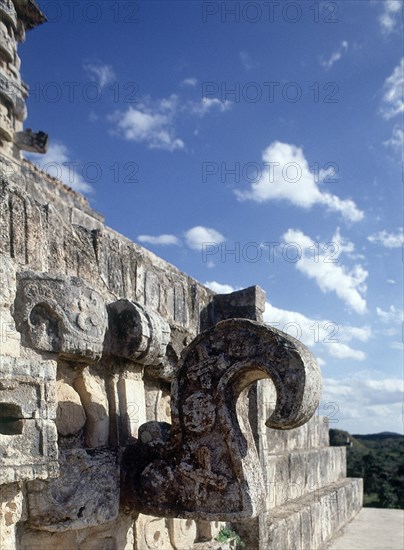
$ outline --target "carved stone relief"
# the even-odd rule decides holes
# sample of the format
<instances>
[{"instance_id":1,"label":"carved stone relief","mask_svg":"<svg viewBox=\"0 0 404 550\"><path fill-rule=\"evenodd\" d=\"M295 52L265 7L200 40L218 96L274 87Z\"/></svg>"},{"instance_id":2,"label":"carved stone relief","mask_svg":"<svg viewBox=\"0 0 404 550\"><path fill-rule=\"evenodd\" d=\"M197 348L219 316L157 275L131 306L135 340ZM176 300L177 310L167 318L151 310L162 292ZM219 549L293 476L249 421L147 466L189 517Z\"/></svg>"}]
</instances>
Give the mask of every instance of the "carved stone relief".
<instances>
[{"instance_id":1,"label":"carved stone relief","mask_svg":"<svg viewBox=\"0 0 404 550\"><path fill-rule=\"evenodd\" d=\"M18 284L15 305L15 315L17 329L21 332L24 344L36 350L57 353L62 357L89 362L98 360L101 356L103 349L104 337L107 326L107 313L103 299L99 293L85 284L81 279L74 277L52 276L46 274L30 272L22 272L17 275Z\"/></svg>"},{"instance_id":2,"label":"carved stone relief","mask_svg":"<svg viewBox=\"0 0 404 550\"><path fill-rule=\"evenodd\" d=\"M318 404L321 391L321 375L314 357L300 342L281 332L258 323L242 319L232 319L221 322L198 336L184 351L172 385L171 408L172 424L161 422L148 422L139 427L139 441L127 451L125 462L126 476L124 484L128 503L144 513L159 516L230 521L253 517L259 514L264 504L264 491L261 471L248 418L247 388L255 381L271 377L277 391L276 407L267 422L268 426L284 430L302 425L312 416Z\"/></svg>"},{"instance_id":3,"label":"carved stone relief","mask_svg":"<svg viewBox=\"0 0 404 550\"><path fill-rule=\"evenodd\" d=\"M117 357L125 358L138 363L145 363L149 365L158 365L165 356L167 344L170 340L170 326L160 315L153 310L122 298L108 306L109 325L106 340L106 352Z\"/></svg>"}]
</instances>

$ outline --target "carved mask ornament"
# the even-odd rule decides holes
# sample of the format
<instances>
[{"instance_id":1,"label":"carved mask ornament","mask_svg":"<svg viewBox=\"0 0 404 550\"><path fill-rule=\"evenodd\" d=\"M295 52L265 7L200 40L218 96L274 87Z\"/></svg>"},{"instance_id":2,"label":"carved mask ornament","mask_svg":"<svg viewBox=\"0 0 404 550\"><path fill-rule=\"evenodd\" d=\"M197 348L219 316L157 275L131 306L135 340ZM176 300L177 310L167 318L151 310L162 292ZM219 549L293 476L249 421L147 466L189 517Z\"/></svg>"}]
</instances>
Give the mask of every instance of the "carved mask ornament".
<instances>
[{"instance_id":1,"label":"carved mask ornament","mask_svg":"<svg viewBox=\"0 0 404 550\"><path fill-rule=\"evenodd\" d=\"M161 516L227 521L233 521L255 517L262 511L265 497L261 468L248 418L248 405L247 392L250 385L260 379L271 378L278 394L275 410L266 423L269 427L284 430L298 427L309 420L317 408L322 388L321 375L315 359L304 345L284 333L256 322L243 319L231 319L220 322L212 328L200 334L184 351L172 385L171 400L172 423L147 422L139 428L139 441L127 450L125 461L126 476L124 480L125 497L129 505L146 514Z\"/></svg>"}]
</instances>

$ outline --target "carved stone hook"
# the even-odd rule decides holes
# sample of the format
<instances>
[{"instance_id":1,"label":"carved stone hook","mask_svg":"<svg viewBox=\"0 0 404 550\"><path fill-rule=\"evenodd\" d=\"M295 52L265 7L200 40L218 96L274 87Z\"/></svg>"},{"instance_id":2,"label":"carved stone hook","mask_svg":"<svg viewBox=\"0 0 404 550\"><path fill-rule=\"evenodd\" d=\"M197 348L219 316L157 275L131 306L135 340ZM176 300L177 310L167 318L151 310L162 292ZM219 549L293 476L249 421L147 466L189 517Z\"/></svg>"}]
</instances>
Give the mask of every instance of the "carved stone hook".
<instances>
[{"instance_id":1,"label":"carved stone hook","mask_svg":"<svg viewBox=\"0 0 404 550\"><path fill-rule=\"evenodd\" d=\"M248 419L247 388L259 379L270 378L276 387L277 399L275 410L266 423L270 427L284 430L300 426L309 420L314 413L319 401L322 387L320 371L314 357L302 343L280 331L246 319L229 319L221 322L198 336L184 351L172 385L171 400L172 423L147 422L139 428L139 441L128 450L125 459L124 491L127 503L143 513L150 515L225 521L234 521L255 517L262 511L265 495L260 464Z\"/></svg>"}]
</instances>

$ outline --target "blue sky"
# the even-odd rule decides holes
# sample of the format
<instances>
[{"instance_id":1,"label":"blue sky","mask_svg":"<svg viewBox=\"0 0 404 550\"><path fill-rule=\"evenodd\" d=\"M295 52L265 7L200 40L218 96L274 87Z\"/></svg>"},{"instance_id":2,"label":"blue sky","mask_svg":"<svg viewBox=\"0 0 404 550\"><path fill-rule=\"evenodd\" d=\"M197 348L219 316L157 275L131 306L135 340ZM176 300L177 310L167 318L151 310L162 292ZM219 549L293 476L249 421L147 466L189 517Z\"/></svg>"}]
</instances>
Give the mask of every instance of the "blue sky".
<instances>
[{"instance_id":1,"label":"blue sky","mask_svg":"<svg viewBox=\"0 0 404 550\"><path fill-rule=\"evenodd\" d=\"M39 1L50 22L30 32L20 50L23 77L31 89L26 126L49 132L51 146L46 156L31 155L31 159L88 197L93 208L104 214L108 225L151 250L220 293L259 284L267 293L266 321L303 340L317 356L322 367L325 389L320 413L330 417L331 427L362 433L386 430L402 432L403 339L402 234L403 96L404 71L402 1L343 1L335 2L167 2L69 2Z\"/></svg>"}]
</instances>

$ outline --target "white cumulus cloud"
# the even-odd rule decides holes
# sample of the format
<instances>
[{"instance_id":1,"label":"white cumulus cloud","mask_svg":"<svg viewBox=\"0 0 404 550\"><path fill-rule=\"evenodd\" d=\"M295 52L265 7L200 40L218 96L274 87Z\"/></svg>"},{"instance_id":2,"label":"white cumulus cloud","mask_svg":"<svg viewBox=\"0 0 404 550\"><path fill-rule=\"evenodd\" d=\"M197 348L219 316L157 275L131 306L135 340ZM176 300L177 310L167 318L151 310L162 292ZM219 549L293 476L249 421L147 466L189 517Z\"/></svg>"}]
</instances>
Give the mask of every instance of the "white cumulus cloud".
<instances>
[{"instance_id":1,"label":"white cumulus cloud","mask_svg":"<svg viewBox=\"0 0 404 550\"><path fill-rule=\"evenodd\" d=\"M299 271L315 281L319 287L324 293L333 292L354 311L361 314L366 313L366 301L362 296L366 291L365 281L369 273L358 263L350 269L341 264L341 254L351 254L354 250L354 244L343 239L337 230L330 243L316 243L308 236L299 230L289 229L282 237L285 244L293 243L297 248L299 255L294 265ZM314 249L318 249L318 256L313 253Z\"/></svg>"},{"instance_id":2,"label":"white cumulus cloud","mask_svg":"<svg viewBox=\"0 0 404 550\"><path fill-rule=\"evenodd\" d=\"M201 250L203 245L210 244L220 244L225 241L224 236L219 232L214 229L202 226L195 226L185 232L185 237L187 245L192 249Z\"/></svg>"},{"instance_id":3,"label":"white cumulus cloud","mask_svg":"<svg viewBox=\"0 0 404 550\"><path fill-rule=\"evenodd\" d=\"M220 294L226 294L234 292L237 289L232 286L227 284L223 284L216 281L207 281L206 283L205 281L205 286L212 290L214 292Z\"/></svg>"},{"instance_id":4,"label":"white cumulus cloud","mask_svg":"<svg viewBox=\"0 0 404 550\"><path fill-rule=\"evenodd\" d=\"M83 179L82 175L77 171L80 167L80 163L71 159L71 156L66 146L60 142L54 142L49 145L47 153L42 155L38 155L34 153L27 153L26 155L36 167L53 177L61 181L66 185L79 192L88 193L94 191L93 187Z\"/></svg>"},{"instance_id":5,"label":"white cumulus cloud","mask_svg":"<svg viewBox=\"0 0 404 550\"><path fill-rule=\"evenodd\" d=\"M395 30L398 25L400 21L400 12L402 9L402 0L385 0L382 2L383 8L383 13L380 15L379 20L382 32L386 35L391 34Z\"/></svg>"},{"instance_id":6,"label":"white cumulus cloud","mask_svg":"<svg viewBox=\"0 0 404 550\"><path fill-rule=\"evenodd\" d=\"M338 343L338 346L329 346L329 354L340 359L350 359L362 361L367 357L363 351L353 349L349 346L343 343Z\"/></svg>"},{"instance_id":7,"label":"white cumulus cloud","mask_svg":"<svg viewBox=\"0 0 404 550\"><path fill-rule=\"evenodd\" d=\"M175 235L169 234L163 234L158 236L144 235L139 235L137 238L138 241L142 243L157 245L180 245L180 240Z\"/></svg>"},{"instance_id":8,"label":"white cumulus cloud","mask_svg":"<svg viewBox=\"0 0 404 550\"><path fill-rule=\"evenodd\" d=\"M351 359L357 361L362 361L366 357L363 351L352 348L345 343L352 340L367 341L372 335L370 327L354 327L337 323L328 319L316 319L310 318L301 313L296 311L286 310L273 306L270 302L266 302L264 314L264 321L268 324L285 332L298 339L311 348L315 346L320 348L322 353L327 353L331 356L343 359Z\"/></svg>"},{"instance_id":9,"label":"white cumulus cloud","mask_svg":"<svg viewBox=\"0 0 404 550\"><path fill-rule=\"evenodd\" d=\"M404 320L404 310L397 308L393 305L389 305L391 306L386 310L382 310L384 309L377 307L376 310L377 315L382 322L392 324L401 324Z\"/></svg>"},{"instance_id":10,"label":"white cumulus cloud","mask_svg":"<svg viewBox=\"0 0 404 550\"><path fill-rule=\"evenodd\" d=\"M380 244L386 248L398 248L402 246L404 241L403 229L401 228L395 233L389 233L388 231L384 230L369 236L368 239L372 244Z\"/></svg>"},{"instance_id":11,"label":"white cumulus cloud","mask_svg":"<svg viewBox=\"0 0 404 550\"><path fill-rule=\"evenodd\" d=\"M101 88L105 87L108 84L116 80L116 76L112 66L96 62L85 61L83 65L84 68L89 75L95 79Z\"/></svg>"},{"instance_id":12,"label":"white cumulus cloud","mask_svg":"<svg viewBox=\"0 0 404 550\"><path fill-rule=\"evenodd\" d=\"M181 85L186 86L194 87L196 86L198 81L197 80L195 77L190 77L182 80Z\"/></svg>"},{"instance_id":13,"label":"white cumulus cloud","mask_svg":"<svg viewBox=\"0 0 404 550\"><path fill-rule=\"evenodd\" d=\"M343 41L338 49L333 52L327 60L323 56L320 60L320 64L327 70L331 69L331 68L334 64L335 63L341 59L342 55L348 51L348 43L347 41Z\"/></svg>"},{"instance_id":14,"label":"white cumulus cloud","mask_svg":"<svg viewBox=\"0 0 404 550\"><path fill-rule=\"evenodd\" d=\"M402 154L404 147L404 131L399 125L395 125L392 132L392 136L387 140L383 142L384 145L390 147L399 153Z\"/></svg>"},{"instance_id":15,"label":"white cumulus cloud","mask_svg":"<svg viewBox=\"0 0 404 550\"><path fill-rule=\"evenodd\" d=\"M384 94L382 99L383 103L381 110L383 117L388 120L398 115L404 111L403 91L404 89L404 56L395 68L390 76L385 80L383 90L384 88Z\"/></svg>"},{"instance_id":16,"label":"white cumulus cloud","mask_svg":"<svg viewBox=\"0 0 404 550\"><path fill-rule=\"evenodd\" d=\"M235 193L240 200L252 200L261 203L273 200L284 200L298 207L308 209L317 204L324 205L329 210L338 212L347 220L354 222L362 220L364 216L363 212L357 208L356 204L350 199L342 199L325 191L321 191L316 181L316 176L310 171L309 164L304 155L302 148L289 144L276 141L264 150L262 157L264 166L261 175L252 183L250 191L244 191L236 190ZM321 169L319 176L321 182L329 173Z\"/></svg>"},{"instance_id":17,"label":"white cumulus cloud","mask_svg":"<svg viewBox=\"0 0 404 550\"><path fill-rule=\"evenodd\" d=\"M324 377L322 403L319 409L321 414L328 416L330 427L347 430L353 433L373 433L387 430L401 433L402 427L401 409L402 405L402 380L398 378L386 378L383 372L371 372L364 371L340 378Z\"/></svg>"},{"instance_id":18,"label":"white cumulus cloud","mask_svg":"<svg viewBox=\"0 0 404 550\"><path fill-rule=\"evenodd\" d=\"M232 103L228 100L222 101L217 98L203 98L198 102L189 102L188 107L191 113L203 116L212 111L224 112L228 110L232 107Z\"/></svg>"},{"instance_id":19,"label":"white cumulus cloud","mask_svg":"<svg viewBox=\"0 0 404 550\"><path fill-rule=\"evenodd\" d=\"M140 143L145 142L150 149L161 149L171 151L183 149L185 145L183 141L175 136L174 120L178 109L178 97L174 95L152 104L148 101L139 103L136 107L130 106L123 112L117 111L109 116L109 120L115 124L115 133L122 136L126 140Z\"/></svg>"}]
</instances>

